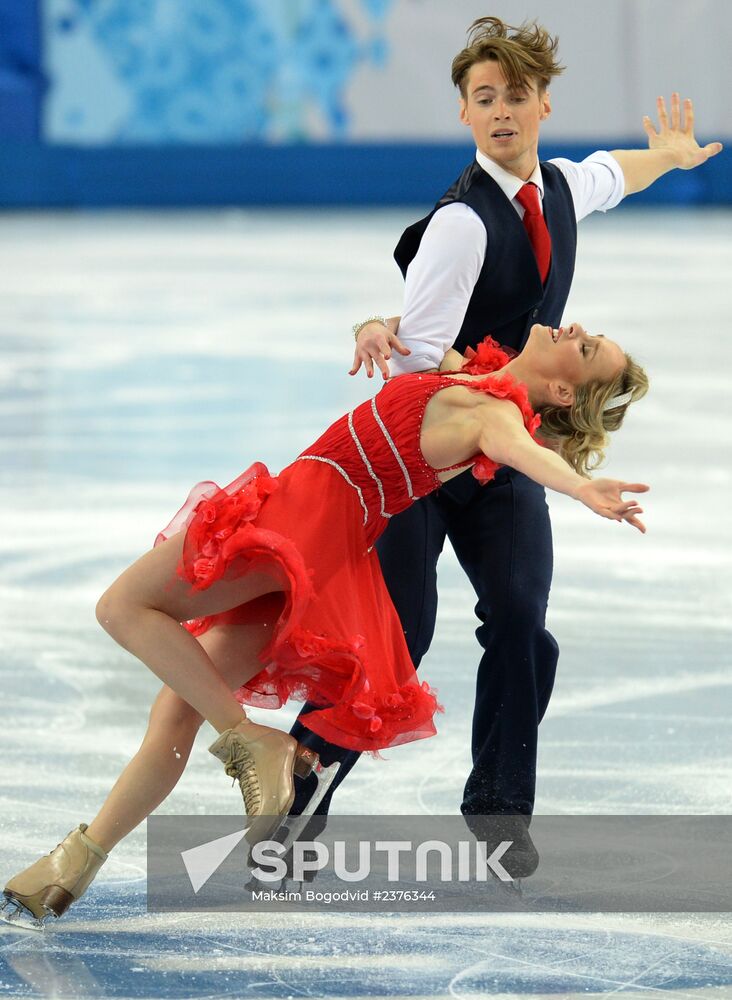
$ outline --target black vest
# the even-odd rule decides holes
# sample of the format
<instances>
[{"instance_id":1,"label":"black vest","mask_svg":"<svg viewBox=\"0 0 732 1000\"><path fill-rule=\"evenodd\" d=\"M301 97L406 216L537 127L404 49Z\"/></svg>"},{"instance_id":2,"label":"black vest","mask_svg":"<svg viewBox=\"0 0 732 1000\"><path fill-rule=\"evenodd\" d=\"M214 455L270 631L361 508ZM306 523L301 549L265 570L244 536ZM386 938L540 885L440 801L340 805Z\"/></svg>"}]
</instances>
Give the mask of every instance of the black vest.
<instances>
[{"instance_id":1,"label":"black vest","mask_svg":"<svg viewBox=\"0 0 732 1000\"><path fill-rule=\"evenodd\" d=\"M576 220L570 188L558 167L548 163L541 164L544 185L543 210L552 243L551 265L546 284L542 286L535 257L522 221L512 204L489 174L474 160L441 199L430 214L405 230L394 252L395 259L403 274L416 254L426 228L434 213L447 204L460 201L473 209L487 228L487 247L485 259L454 346L462 354L467 346L475 347L488 333L503 345L521 350L532 325L537 322L557 327L561 321L573 278L576 247Z\"/></svg>"}]
</instances>

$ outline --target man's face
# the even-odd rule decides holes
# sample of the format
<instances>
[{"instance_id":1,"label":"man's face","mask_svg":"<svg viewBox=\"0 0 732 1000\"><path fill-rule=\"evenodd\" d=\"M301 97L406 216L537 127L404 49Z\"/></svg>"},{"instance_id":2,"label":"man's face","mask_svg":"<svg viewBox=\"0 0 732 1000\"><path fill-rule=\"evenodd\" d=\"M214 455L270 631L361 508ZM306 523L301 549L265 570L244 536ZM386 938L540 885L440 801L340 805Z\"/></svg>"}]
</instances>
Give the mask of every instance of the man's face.
<instances>
[{"instance_id":1,"label":"man's face","mask_svg":"<svg viewBox=\"0 0 732 1000\"><path fill-rule=\"evenodd\" d=\"M478 149L509 172L524 180L528 179L538 160L538 146L540 123L548 117L551 111L548 92L539 93L536 81L527 82L523 88L517 90L509 87L497 61L488 60L475 64L469 69L466 85L466 99L460 98L460 120L470 127Z\"/></svg>"}]
</instances>

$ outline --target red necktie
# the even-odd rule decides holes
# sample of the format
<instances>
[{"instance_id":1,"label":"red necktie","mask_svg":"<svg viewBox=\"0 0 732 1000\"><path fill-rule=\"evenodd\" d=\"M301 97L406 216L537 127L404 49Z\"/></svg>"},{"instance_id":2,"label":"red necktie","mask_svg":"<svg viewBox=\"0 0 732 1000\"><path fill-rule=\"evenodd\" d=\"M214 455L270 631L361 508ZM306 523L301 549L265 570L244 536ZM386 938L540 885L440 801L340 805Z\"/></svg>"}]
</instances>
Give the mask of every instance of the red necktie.
<instances>
[{"instance_id":1,"label":"red necktie","mask_svg":"<svg viewBox=\"0 0 732 1000\"><path fill-rule=\"evenodd\" d=\"M525 184L516 195L516 199L524 209L523 223L529 237L536 259L542 283L546 280L551 260L551 239L540 206L538 189L536 185L530 182Z\"/></svg>"}]
</instances>

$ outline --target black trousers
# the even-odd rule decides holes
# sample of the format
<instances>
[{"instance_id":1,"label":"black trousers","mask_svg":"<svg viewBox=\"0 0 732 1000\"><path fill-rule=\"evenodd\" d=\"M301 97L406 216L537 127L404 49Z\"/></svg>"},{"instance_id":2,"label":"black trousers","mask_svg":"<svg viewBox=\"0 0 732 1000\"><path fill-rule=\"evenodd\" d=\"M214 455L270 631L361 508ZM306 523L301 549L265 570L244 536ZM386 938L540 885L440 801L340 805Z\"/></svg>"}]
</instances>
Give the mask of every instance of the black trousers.
<instances>
[{"instance_id":1,"label":"black trousers","mask_svg":"<svg viewBox=\"0 0 732 1000\"><path fill-rule=\"evenodd\" d=\"M544 625L552 572L552 545L550 521L543 488L514 470L500 469L492 483L481 487L468 470L393 518L377 546L385 580L403 627L410 654L417 668L433 638L437 605L436 566L447 536L477 595L475 611L480 623L476 635L484 652L478 670L472 732L473 768L466 782L461 809L464 814L532 813L535 794L538 725L545 712L552 691L559 647ZM319 753L324 765L341 760L340 774L316 811L327 814L332 795L361 754L331 745L300 724L310 707L306 704L290 732ZM291 813L300 813L311 793L312 785L301 784Z\"/></svg>"}]
</instances>

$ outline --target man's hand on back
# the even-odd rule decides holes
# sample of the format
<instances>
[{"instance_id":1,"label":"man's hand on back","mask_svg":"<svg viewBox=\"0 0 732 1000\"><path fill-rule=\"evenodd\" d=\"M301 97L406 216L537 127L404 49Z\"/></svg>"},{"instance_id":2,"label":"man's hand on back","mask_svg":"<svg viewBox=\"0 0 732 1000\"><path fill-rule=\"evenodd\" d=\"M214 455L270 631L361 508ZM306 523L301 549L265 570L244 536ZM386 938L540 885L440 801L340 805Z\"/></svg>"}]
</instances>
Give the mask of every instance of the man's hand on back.
<instances>
[{"instance_id":1,"label":"man's hand on back","mask_svg":"<svg viewBox=\"0 0 732 1000\"><path fill-rule=\"evenodd\" d=\"M365 325L359 333L357 339L352 368L348 375L355 375L363 364L369 379L374 375L374 364L379 368L385 380L390 376L388 362L394 350L405 356L412 353L399 339L396 333L399 323L399 317L388 318L386 326L378 321L373 321Z\"/></svg>"}]
</instances>

